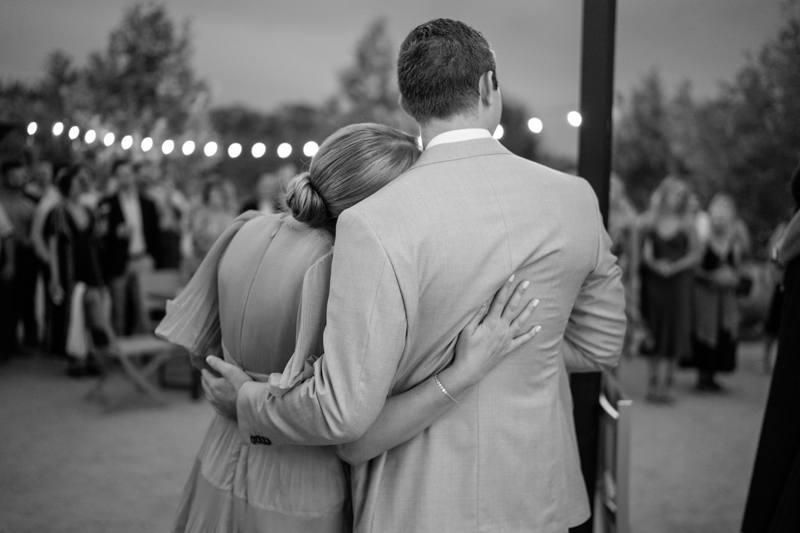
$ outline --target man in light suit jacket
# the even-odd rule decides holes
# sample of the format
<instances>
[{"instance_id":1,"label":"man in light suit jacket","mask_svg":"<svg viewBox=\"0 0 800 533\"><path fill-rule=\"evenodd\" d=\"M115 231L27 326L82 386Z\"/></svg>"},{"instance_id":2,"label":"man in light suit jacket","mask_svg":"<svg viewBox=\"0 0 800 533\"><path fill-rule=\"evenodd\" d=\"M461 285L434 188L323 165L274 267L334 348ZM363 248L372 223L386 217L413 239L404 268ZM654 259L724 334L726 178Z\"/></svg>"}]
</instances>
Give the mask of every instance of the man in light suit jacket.
<instances>
[{"instance_id":1,"label":"man in light suit jacket","mask_svg":"<svg viewBox=\"0 0 800 533\"><path fill-rule=\"evenodd\" d=\"M404 40L397 65L402 107L419 122L425 149L417 163L405 174L368 199L341 214L338 222L324 342L325 355L315 363L314 376L280 398L271 397L264 386L218 360L208 358L224 377L205 376L208 396L220 413L236 419L245 440L262 445L341 443L358 439L376 419L387 397L414 387L450 363L457 335L473 314L512 273L532 283L526 294L540 299L536 319L542 330L458 399L459 403L422 433L351 471L356 532L422 532L513 531L560 532L586 521L590 514L577 451L567 370L594 370L617 365L625 329L623 287L594 193L586 182L513 155L489 134L498 126L502 106L493 52L481 34L463 23L441 18L419 26Z\"/></svg>"}]
</instances>

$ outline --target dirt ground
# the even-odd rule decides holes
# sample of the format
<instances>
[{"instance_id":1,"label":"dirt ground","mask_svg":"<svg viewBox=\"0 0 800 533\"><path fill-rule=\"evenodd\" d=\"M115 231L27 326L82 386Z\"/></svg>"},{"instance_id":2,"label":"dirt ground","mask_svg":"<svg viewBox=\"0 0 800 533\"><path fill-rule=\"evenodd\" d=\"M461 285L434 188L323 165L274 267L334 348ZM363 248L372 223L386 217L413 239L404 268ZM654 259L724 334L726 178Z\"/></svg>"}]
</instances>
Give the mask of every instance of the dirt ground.
<instances>
[{"instance_id":1,"label":"dirt ground","mask_svg":"<svg viewBox=\"0 0 800 533\"><path fill-rule=\"evenodd\" d=\"M120 380L112 384L120 404L111 412L83 398L93 385L91 378L71 379L64 375L64 367L47 357L14 358L0 370L0 532L121 533L169 531L184 483L212 412L204 401L192 402L187 391L168 390L168 406L159 407L135 394ZM624 360L619 376L633 402L631 527L635 533L737 532L740 524L770 379L761 370L760 345L752 343L741 346L737 373L722 378L727 393L716 395L703 395L693 392L694 376L689 370L679 373L676 388L677 403L669 407L643 403L646 375L644 360Z\"/></svg>"}]
</instances>

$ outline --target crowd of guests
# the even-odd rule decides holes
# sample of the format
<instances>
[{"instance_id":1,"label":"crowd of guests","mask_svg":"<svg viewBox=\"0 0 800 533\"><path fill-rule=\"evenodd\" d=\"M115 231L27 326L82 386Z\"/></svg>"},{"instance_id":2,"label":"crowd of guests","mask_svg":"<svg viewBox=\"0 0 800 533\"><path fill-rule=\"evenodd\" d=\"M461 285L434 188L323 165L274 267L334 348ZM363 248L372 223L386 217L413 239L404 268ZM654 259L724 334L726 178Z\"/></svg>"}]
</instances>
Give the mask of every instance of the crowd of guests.
<instances>
[{"instance_id":1,"label":"crowd of guests","mask_svg":"<svg viewBox=\"0 0 800 533\"><path fill-rule=\"evenodd\" d=\"M697 368L696 390L703 392L720 392L723 388L717 379L717 374L734 371L736 365L736 352L742 322L740 299L747 296L753 288L752 274L743 267L743 260L754 256L748 228L739 215L734 198L725 192L716 193L705 206L686 180L675 176L666 176L652 194L648 209L639 213L626 195L624 185L617 176L612 176L611 188L609 230L625 276L629 325L626 346L628 352L647 356L649 368L646 400L653 403L671 404L675 399L671 392L676 366ZM771 350L769 341L778 335L774 324L780 323L780 278L775 271L770 273L776 289L763 330L768 340L767 353ZM783 231L778 227L775 239Z\"/></svg>"},{"instance_id":2,"label":"crowd of guests","mask_svg":"<svg viewBox=\"0 0 800 533\"><path fill-rule=\"evenodd\" d=\"M154 270L173 269L187 281L217 238L241 211L254 209L273 213L281 209L282 190L295 171L291 165L260 177L254 196L241 201L232 182L211 175L195 182L197 191L188 194L176 185L175 179L155 162L118 159L105 167L86 164L56 165L43 160L32 164L22 158L3 161L0 179L0 362L15 354L41 352L63 357L70 375L94 374L102 371L92 354L112 343L115 337L153 331L141 279Z\"/></svg>"},{"instance_id":3,"label":"crowd of guests","mask_svg":"<svg viewBox=\"0 0 800 533\"><path fill-rule=\"evenodd\" d=\"M211 176L199 181L203 184L188 195L178 187L173 177L154 162L117 159L106 170L86 164L56 166L44 160L33 164L16 159L3 162L0 194L0 361L12 354L38 350L67 357L70 375L98 372L89 348L81 344L80 328L89 331L92 347L103 347L115 337L152 330L141 285L142 276L155 269L177 269L187 281L221 233L239 213L249 210L276 212L283 210L281 195L296 169L290 165L259 177L252 196L240 198L232 182ZM675 365L697 367L699 391L716 392L722 389L715 376L735 369L740 322L738 297L749 292L752 282L740 265L751 250L751 238L731 196L720 192L704 207L686 180L668 175L653 192L648 209L641 213L634 208L619 177L611 176L609 229L625 278L628 306L627 351L643 354L649 361L647 401L671 404ZM769 355L780 319L780 296L778 274L774 272L775 294L764 328ZM777 228L772 240L779 239L785 224Z\"/></svg>"}]
</instances>

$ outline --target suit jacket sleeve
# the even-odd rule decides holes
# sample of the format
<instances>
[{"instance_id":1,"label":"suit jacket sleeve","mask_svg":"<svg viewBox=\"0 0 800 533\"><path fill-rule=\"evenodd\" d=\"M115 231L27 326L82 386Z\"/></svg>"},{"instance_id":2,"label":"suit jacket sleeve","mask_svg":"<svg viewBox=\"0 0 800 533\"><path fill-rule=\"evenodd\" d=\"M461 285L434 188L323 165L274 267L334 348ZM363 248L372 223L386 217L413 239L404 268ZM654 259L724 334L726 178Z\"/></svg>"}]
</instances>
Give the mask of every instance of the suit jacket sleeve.
<instances>
[{"instance_id":1,"label":"suit jacket sleeve","mask_svg":"<svg viewBox=\"0 0 800 533\"><path fill-rule=\"evenodd\" d=\"M366 218L355 209L349 209L339 218L333 260L325 331L323 339L325 354L314 363L313 376L279 398L269 394L267 383L248 382L240 390L237 400L237 412L240 431L246 442L254 435L266 436L273 444L326 445L352 441L363 435L379 414L389 393L405 344L407 323L403 301L394 269L381 243Z\"/></svg>"},{"instance_id":2,"label":"suit jacket sleeve","mask_svg":"<svg viewBox=\"0 0 800 533\"><path fill-rule=\"evenodd\" d=\"M616 263L616 258L611 251L612 242L603 225L596 197L587 183L594 204L597 221L597 255L595 267L586 278L583 283L570 315L563 339L562 351L568 371L596 371L616 366L620 357L626 328L625 301L620 269Z\"/></svg>"}]
</instances>

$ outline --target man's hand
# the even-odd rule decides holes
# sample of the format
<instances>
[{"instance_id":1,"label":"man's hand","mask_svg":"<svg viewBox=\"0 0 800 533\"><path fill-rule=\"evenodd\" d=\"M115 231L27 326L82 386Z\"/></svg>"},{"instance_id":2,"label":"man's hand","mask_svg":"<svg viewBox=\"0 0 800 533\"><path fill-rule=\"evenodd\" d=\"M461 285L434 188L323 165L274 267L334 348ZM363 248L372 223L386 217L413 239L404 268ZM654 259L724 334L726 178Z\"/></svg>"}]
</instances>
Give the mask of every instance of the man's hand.
<instances>
[{"instance_id":1,"label":"man's hand","mask_svg":"<svg viewBox=\"0 0 800 533\"><path fill-rule=\"evenodd\" d=\"M220 374L218 378L206 369L202 369L202 384L206 397L216 411L221 415L234 421L238 420L236 404L238 392L244 383L252 380L247 374L238 367L228 363L215 356L207 356L206 361L211 368Z\"/></svg>"}]
</instances>

